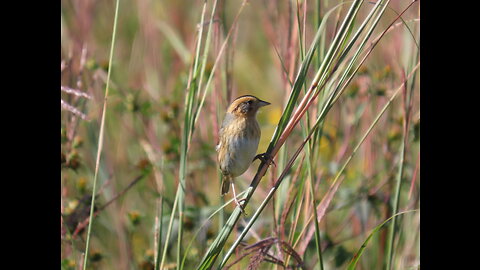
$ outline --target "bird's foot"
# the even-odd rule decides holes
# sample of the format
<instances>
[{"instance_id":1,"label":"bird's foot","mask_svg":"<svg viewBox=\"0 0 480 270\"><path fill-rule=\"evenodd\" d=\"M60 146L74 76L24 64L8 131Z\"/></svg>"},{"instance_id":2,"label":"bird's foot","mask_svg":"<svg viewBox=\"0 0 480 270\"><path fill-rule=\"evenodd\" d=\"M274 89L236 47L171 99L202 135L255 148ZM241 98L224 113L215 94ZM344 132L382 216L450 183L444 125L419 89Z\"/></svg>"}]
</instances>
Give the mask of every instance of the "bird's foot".
<instances>
[{"instance_id":1,"label":"bird's foot","mask_svg":"<svg viewBox=\"0 0 480 270\"><path fill-rule=\"evenodd\" d=\"M252 162L256 160L257 159L261 160L263 162L267 163L267 165L271 165L272 163L276 168L276 164L271 156L266 153L262 153L255 156Z\"/></svg>"},{"instance_id":2,"label":"bird's foot","mask_svg":"<svg viewBox=\"0 0 480 270\"><path fill-rule=\"evenodd\" d=\"M238 206L243 214L246 215L246 213L243 206L243 202L247 201L246 200L245 198L238 200L235 196L234 198L235 204Z\"/></svg>"}]
</instances>

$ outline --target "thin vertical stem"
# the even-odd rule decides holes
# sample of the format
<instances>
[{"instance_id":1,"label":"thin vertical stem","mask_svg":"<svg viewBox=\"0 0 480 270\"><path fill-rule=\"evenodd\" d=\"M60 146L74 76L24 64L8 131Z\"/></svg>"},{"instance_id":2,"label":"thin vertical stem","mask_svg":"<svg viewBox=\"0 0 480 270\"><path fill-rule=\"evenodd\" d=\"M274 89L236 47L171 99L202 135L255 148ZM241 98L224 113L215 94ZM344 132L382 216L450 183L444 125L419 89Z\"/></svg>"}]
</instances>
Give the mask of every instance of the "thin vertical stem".
<instances>
[{"instance_id":1,"label":"thin vertical stem","mask_svg":"<svg viewBox=\"0 0 480 270\"><path fill-rule=\"evenodd\" d=\"M171 212L169 223L167 230L165 242L161 260L160 267L159 269L163 269L165 262L168 244L170 238L171 230L172 232L173 221L177 207L178 199L179 192L177 191L173 206ZM180 188L182 187L177 187Z\"/></svg>"},{"instance_id":2,"label":"thin vertical stem","mask_svg":"<svg viewBox=\"0 0 480 270\"><path fill-rule=\"evenodd\" d=\"M400 202L400 197L399 199L400 193L403 173L403 169L405 153L405 143L402 139L401 147L400 162L398 170L395 189L395 193L392 204L393 212L391 213L395 216L397 214ZM387 258L386 267L385 269L389 270L392 266L394 240L396 227L396 218L394 217L391 222L389 228L388 232L387 245L387 252L386 250Z\"/></svg>"},{"instance_id":3,"label":"thin vertical stem","mask_svg":"<svg viewBox=\"0 0 480 270\"><path fill-rule=\"evenodd\" d=\"M156 221L158 228L156 232L156 244L157 250L156 248L155 264L155 268L153 269L157 270L159 269L161 248L162 237L163 221L162 223L163 211L163 195L160 200L159 207L159 214L157 209L157 217Z\"/></svg>"},{"instance_id":4,"label":"thin vertical stem","mask_svg":"<svg viewBox=\"0 0 480 270\"><path fill-rule=\"evenodd\" d=\"M317 214L316 207L317 205L314 192L314 187L313 180L314 178L312 174L310 174L310 189L311 193L314 217L315 231L315 241L318 255L319 259L319 265L321 270L323 270L324 269L323 264L323 258L321 248L321 244L320 231Z\"/></svg>"},{"instance_id":5,"label":"thin vertical stem","mask_svg":"<svg viewBox=\"0 0 480 270\"><path fill-rule=\"evenodd\" d=\"M101 153L103 146L103 142L105 121L109 88L110 78L112 66L115 41L117 25L118 14L119 8L119 0L117 0L114 18L112 37L109 60L108 70L107 77L105 94L99 134L96 162L92 192L92 197L91 201L89 219L89 223L87 231L87 235L85 251L84 259L83 268L85 270L87 266L89 249L90 245L91 230L93 221L93 217L95 203L96 193L96 189L98 178L98 174L100 163Z\"/></svg>"}]
</instances>

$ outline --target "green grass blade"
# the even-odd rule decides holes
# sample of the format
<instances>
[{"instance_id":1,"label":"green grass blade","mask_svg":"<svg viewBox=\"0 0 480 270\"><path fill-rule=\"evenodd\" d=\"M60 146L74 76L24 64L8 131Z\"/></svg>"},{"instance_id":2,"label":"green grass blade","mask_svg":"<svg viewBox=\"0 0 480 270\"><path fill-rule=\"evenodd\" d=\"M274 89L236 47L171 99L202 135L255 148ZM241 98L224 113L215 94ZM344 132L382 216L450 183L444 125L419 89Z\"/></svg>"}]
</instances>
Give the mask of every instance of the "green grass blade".
<instances>
[{"instance_id":1,"label":"green grass blade","mask_svg":"<svg viewBox=\"0 0 480 270\"><path fill-rule=\"evenodd\" d=\"M380 224L376 226L368 236L359 249L355 254L352 259L347 268L349 270L354 270L367 245L370 240L386 223L400 215L402 215L408 213L416 212L419 210L408 210L410 211L405 211L397 213L386 220Z\"/></svg>"},{"instance_id":2,"label":"green grass blade","mask_svg":"<svg viewBox=\"0 0 480 270\"><path fill-rule=\"evenodd\" d=\"M171 213L169 223L167 230L166 236L165 238L165 242L163 250L162 257L159 270L160 269L164 269L164 267L166 260L166 256L168 249L168 245L170 238L172 230L173 224L174 219L177 207L178 201L178 197L179 193L177 189L176 197L175 197L173 206L171 210Z\"/></svg>"},{"instance_id":3,"label":"green grass blade","mask_svg":"<svg viewBox=\"0 0 480 270\"><path fill-rule=\"evenodd\" d=\"M271 152L271 151L278 140L281 134L285 128L289 120L299 96L301 88L302 88L306 80L307 73L314 54L318 46L318 42L322 33L323 33L324 25L321 25L318 29L309 50L306 55L304 60L301 65L298 73L293 85L287 104L279 121L275 130L268 148L267 153Z\"/></svg>"},{"instance_id":4,"label":"green grass blade","mask_svg":"<svg viewBox=\"0 0 480 270\"><path fill-rule=\"evenodd\" d=\"M183 64L188 64L191 58L191 54L187 47L186 46L182 41L178 33L167 23L162 21L157 24L158 29L159 29L170 43L182 60Z\"/></svg>"},{"instance_id":5,"label":"green grass blade","mask_svg":"<svg viewBox=\"0 0 480 270\"><path fill-rule=\"evenodd\" d=\"M83 265L84 270L88 267L87 266L89 251L91 234L91 230L94 216L93 216L95 205L96 191L96 187L98 179L98 174L100 163L100 159L103 146L104 130L107 105L109 90L110 78L113 60L113 55L115 44L119 6L119 0L117 0L116 5L114 19L112 34L112 38L110 52L106 85L105 95L104 99L102 115L99 134L97 154L93 186L92 191L92 196L90 208L89 221L87 232L87 236L85 250L84 260Z\"/></svg>"},{"instance_id":6,"label":"green grass blade","mask_svg":"<svg viewBox=\"0 0 480 270\"><path fill-rule=\"evenodd\" d=\"M163 199L164 201L163 195L160 200L159 207L160 209L158 214L158 210L157 212L157 217L156 219L158 223L158 230L156 230L157 236L156 246L157 245L155 260L155 264L154 268L155 270L159 270L160 262L161 245L162 239L162 234L163 224L162 220L163 216Z\"/></svg>"},{"instance_id":7,"label":"green grass blade","mask_svg":"<svg viewBox=\"0 0 480 270\"><path fill-rule=\"evenodd\" d=\"M399 165L396 179L395 188L393 199L391 203L392 204L393 214L397 214L400 202L400 193L403 175L404 162L405 156L405 142L403 138L400 148L401 149ZM395 215L389 227L387 239L386 254L387 258L386 263L386 268L387 270L392 268L393 253L394 247L394 239L396 231L396 220ZM402 135L405 136L405 134Z\"/></svg>"},{"instance_id":8,"label":"green grass blade","mask_svg":"<svg viewBox=\"0 0 480 270\"><path fill-rule=\"evenodd\" d=\"M329 74L328 74L327 70L329 70L333 63L335 57L338 53L342 44L345 42L348 32L360 8L363 1L354 1L349 10L337 34L333 40L331 45L329 49L326 54L325 58L315 76L313 80L315 88L320 89L316 86L323 85Z\"/></svg>"},{"instance_id":9,"label":"green grass blade","mask_svg":"<svg viewBox=\"0 0 480 270\"><path fill-rule=\"evenodd\" d=\"M321 247L321 244L320 229L318 221L317 214L315 210L317 205L315 197L314 186L314 177L313 173L314 171L310 164L309 168L310 188L311 193L313 210L314 214L315 235L315 241L317 252L319 258L319 262L320 268L322 270L324 269L323 263L323 259ZM309 157L311 154L310 150Z\"/></svg>"}]
</instances>

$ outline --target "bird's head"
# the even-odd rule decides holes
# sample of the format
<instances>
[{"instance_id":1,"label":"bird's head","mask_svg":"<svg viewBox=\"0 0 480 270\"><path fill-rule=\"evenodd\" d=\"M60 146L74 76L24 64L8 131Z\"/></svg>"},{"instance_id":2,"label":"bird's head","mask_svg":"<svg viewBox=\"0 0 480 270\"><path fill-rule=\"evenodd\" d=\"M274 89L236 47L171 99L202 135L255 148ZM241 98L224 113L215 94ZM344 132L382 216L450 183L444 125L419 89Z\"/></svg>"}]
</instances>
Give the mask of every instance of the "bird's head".
<instances>
[{"instance_id":1,"label":"bird's head","mask_svg":"<svg viewBox=\"0 0 480 270\"><path fill-rule=\"evenodd\" d=\"M228 108L226 112L239 116L247 117L248 116L255 116L259 108L263 107L264 106L270 105L270 103L262 100L254 96L250 95L244 95L246 96L241 96L235 99Z\"/></svg>"}]
</instances>

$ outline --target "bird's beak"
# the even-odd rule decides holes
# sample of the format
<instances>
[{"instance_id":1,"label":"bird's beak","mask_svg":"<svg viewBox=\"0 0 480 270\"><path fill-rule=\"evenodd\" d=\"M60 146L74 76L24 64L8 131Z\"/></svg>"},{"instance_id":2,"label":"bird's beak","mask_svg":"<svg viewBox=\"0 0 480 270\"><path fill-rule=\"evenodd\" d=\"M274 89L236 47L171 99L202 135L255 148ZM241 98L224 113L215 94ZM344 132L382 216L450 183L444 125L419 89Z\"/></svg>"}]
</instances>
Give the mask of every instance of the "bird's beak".
<instances>
[{"instance_id":1,"label":"bird's beak","mask_svg":"<svg viewBox=\"0 0 480 270\"><path fill-rule=\"evenodd\" d=\"M261 100L259 100L258 105L258 107L263 107L271 104L271 103Z\"/></svg>"}]
</instances>

